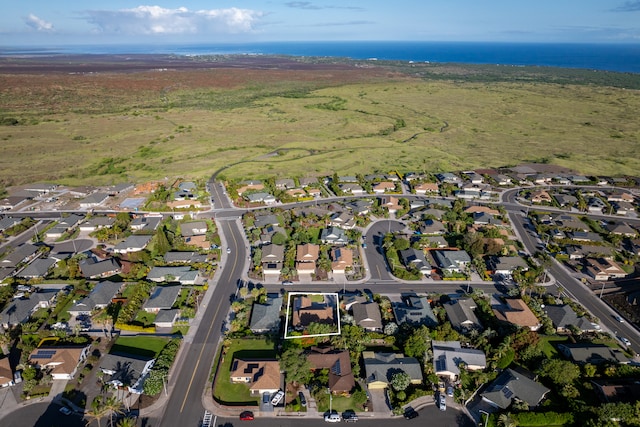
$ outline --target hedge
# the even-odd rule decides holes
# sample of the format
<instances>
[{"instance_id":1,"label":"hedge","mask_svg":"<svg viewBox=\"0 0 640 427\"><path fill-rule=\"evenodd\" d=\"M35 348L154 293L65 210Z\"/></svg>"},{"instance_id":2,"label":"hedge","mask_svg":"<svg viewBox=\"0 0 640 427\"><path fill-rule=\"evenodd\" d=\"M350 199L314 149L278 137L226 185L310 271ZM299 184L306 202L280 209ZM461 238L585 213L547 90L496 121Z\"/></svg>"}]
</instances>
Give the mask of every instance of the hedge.
<instances>
[{"instance_id":1,"label":"hedge","mask_svg":"<svg viewBox=\"0 0 640 427\"><path fill-rule=\"evenodd\" d=\"M521 413L512 414L511 416L518 426L526 427L529 426L563 426L573 422L573 414L569 413L546 412L542 413L530 412L523 412Z\"/></svg>"}]
</instances>

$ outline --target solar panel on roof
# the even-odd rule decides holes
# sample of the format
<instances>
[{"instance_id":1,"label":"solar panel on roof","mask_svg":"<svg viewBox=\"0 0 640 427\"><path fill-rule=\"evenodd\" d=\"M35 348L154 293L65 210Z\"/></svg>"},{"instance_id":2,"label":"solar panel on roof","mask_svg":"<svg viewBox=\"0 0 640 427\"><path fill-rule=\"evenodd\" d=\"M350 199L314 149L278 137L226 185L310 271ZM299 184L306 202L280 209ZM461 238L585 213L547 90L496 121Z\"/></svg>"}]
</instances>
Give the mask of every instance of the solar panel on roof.
<instances>
[{"instance_id":1,"label":"solar panel on roof","mask_svg":"<svg viewBox=\"0 0 640 427\"><path fill-rule=\"evenodd\" d=\"M51 354L44 354L38 353L34 355L33 354L32 359L50 359L54 356Z\"/></svg>"},{"instance_id":2,"label":"solar panel on roof","mask_svg":"<svg viewBox=\"0 0 640 427\"><path fill-rule=\"evenodd\" d=\"M510 398L514 395L513 391L511 391L508 387L504 387L502 391L503 391L503 393L506 398Z\"/></svg>"}]
</instances>

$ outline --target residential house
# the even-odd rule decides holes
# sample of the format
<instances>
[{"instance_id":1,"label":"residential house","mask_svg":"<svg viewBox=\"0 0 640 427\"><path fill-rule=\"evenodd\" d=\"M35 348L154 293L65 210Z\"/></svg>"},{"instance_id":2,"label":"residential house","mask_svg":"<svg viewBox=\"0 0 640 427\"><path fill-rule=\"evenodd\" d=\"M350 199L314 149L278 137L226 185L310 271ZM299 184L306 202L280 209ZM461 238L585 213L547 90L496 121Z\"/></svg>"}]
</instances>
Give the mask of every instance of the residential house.
<instances>
[{"instance_id":1,"label":"residential house","mask_svg":"<svg viewBox=\"0 0 640 427\"><path fill-rule=\"evenodd\" d=\"M303 329L313 323L317 323L333 325L335 322L335 308L325 300L324 302L314 302L307 296L298 296L293 300L292 324L295 329Z\"/></svg>"},{"instance_id":2,"label":"residential house","mask_svg":"<svg viewBox=\"0 0 640 427\"><path fill-rule=\"evenodd\" d=\"M433 235L442 235L446 233L446 228L442 222L438 220L434 219L427 219L420 223L418 227L418 231L422 234Z\"/></svg>"},{"instance_id":3,"label":"residential house","mask_svg":"<svg viewBox=\"0 0 640 427\"><path fill-rule=\"evenodd\" d=\"M279 179L275 180L275 188L280 190L284 190L291 189L295 187L295 183L293 179L285 178L283 179Z\"/></svg>"},{"instance_id":4,"label":"residential house","mask_svg":"<svg viewBox=\"0 0 640 427\"><path fill-rule=\"evenodd\" d=\"M612 202L611 205L612 210L616 215L625 216L635 213L635 206L633 203L627 202Z\"/></svg>"},{"instance_id":5,"label":"residential house","mask_svg":"<svg viewBox=\"0 0 640 427\"><path fill-rule=\"evenodd\" d=\"M453 273L463 273L471 262L471 258L467 252L463 250L452 251L436 250L432 252L438 266L442 271L450 274Z\"/></svg>"},{"instance_id":6,"label":"residential house","mask_svg":"<svg viewBox=\"0 0 640 427\"><path fill-rule=\"evenodd\" d=\"M28 358L28 363L41 370L49 371L53 380L69 380L73 378L77 371L78 365L85 360L88 355L91 345L83 347L62 346L48 347L38 347L31 352Z\"/></svg>"},{"instance_id":7,"label":"residential house","mask_svg":"<svg viewBox=\"0 0 640 427\"><path fill-rule=\"evenodd\" d=\"M488 206L482 205L473 205L468 207L463 211L466 213L473 216L478 213L484 213L492 215L498 215L501 213L496 209L494 209Z\"/></svg>"},{"instance_id":8,"label":"residential house","mask_svg":"<svg viewBox=\"0 0 640 427\"><path fill-rule=\"evenodd\" d=\"M506 175L502 174L497 174L499 175L494 176L495 182L496 180L497 185L502 186L512 185L513 180L512 178Z\"/></svg>"},{"instance_id":9,"label":"residential house","mask_svg":"<svg viewBox=\"0 0 640 427\"><path fill-rule=\"evenodd\" d=\"M351 362L348 350L338 350L331 347L312 347L307 358L313 370L326 369L329 371L329 379L328 384L330 392L335 395L350 395L351 391L355 388L355 378L351 369Z\"/></svg>"},{"instance_id":10,"label":"residential house","mask_svg":"<svg viewBox=\"0 0 640 427\"><path fill-rule=\"evenodd\" d=\"M575 241L584 242L602 242L603 240L601 236L597 233L593 232L573 231L568 233L569 238Z\"/></svg>"},{"instance_id":11,"label":"residential house","mask_svg":"<svg viewBox=\"0 0 640 427\"><path fill-rule=\"evenodd\" d=\"M207 261L207 255L194 252L185 252L171 251L164 254L164 259L165 263L170 264L192 264L203 263Z\"/></svg>"},{"instance_id":12,"label":"residential house","mask_svg":"<svg viewBox=\"0 0 640 427\"><path fill-rule=\"evenodd\" d=\"M515 256L507 256L499 257L495 256L488 259L487 264L487 270L492 271L496 275L504 277L511 277L514 271L518 270L527 271L529 268L528 264L521 257Z\"/></svg>"},{"instance_id":13,"label":"residential house","mask_svg":"<svg viewBox=\"0 0 640 427\"><path fill-rule=\"evenodd\" d=\"M627 277L627 274L614 260L606 258L587 258L584 260L585 264L586 273L590 276L599 281L605 281Z\"/></svg>"},{"instance_id":14,"label":"residential house","mask_svg":"<svg viewBox=\"0 0 640 427\"><path fill-rule=\"evenodd\" d=\"M276 392L280 389L281 379L281 375L279 361L272 359L247 359L235 358L231 366L230 379L232 383L248 385L251 395L261 395L265 393L270 395Z\"/></svg>"},{"instance_id":15,"label":"residential house","mask_svg":"<svg viewBox=\"0 0 640 427\"><path fill-rule=\"evenodd\" d=\"M565 247L565 250L569 256L569 258L573 260L578 259L582 259L588 257L600 257L609 258L613 256L613 251L611 247L605 246L586 245L578 246L574 246L572 245Z\"/></svg>"},{"instance_id":16,"label":"residential house","mask_svg":"<svg viewBox=\"0 0 640 427\"><path fill-rule=\"evenodd\" d=\"M262 228L270 226L277 226L279 225L279 221L277 216L272 214L268 214L266 215L257 215L255 218L254 223L254 227L258 228Z\"/></svg>"},{"instance_id":17,"label":"residential house","mask_svg":"<svg viewBox=\"0 0 640 427\"><path fill-rule=\"evenodd\" d=\"M175 324L179 317L180 313L180 309L162 309L157 313L153 322L156 329L157 328L172 328Z\"/></svg>"},{"instance_id":18,"label":"residential house","mask_svg":"<svg viewBox=\"0 0 640 427\"><path fill-rule=\"evenodd\" d=\"M168 310L172 308L181 292L182 287L179 285L177 286L156 286L151 293L149 297L142 307L146 313L157 313L161 310Z\"/></svg>"},{"instance_id":19,"label":"residential house","mask_svg":"<svg viewBox=\"0 0 640 427\"><path fill-rule=\"evenodd\" d=\"M421 215L420 219L435 219L439 221L443 218L441 217L447 212L444 210L431 207L419 212Z\"/></svg>"},{"instance_id":20,"label":"residential house","mask_svg":"<svg viewBox=\"0 0 640 427\"><path fill-rule=\"evenodd\" d=\"M328 225L335 227L339 227L345 229L352 229L356 226L354 218L350 213L346 212L335 212L330 218Z\"/></svg>"},{"instance_id":21,"label":"residential house","mask_svg":"<svg viewBox=\"0 0 640 427\"><path fill-rule=\"evenodd\" d=\"M355 176L342 176L338 177L338 182L343 183L355 183L359 182L358 178Z\"/></svg>"},{"instance_id":22,"label":"residential house","mask_svg":"<svg viewBox=\"0 0 640 427\"><path fill-rule=\"evenodd\" d=\"M112 301L124 286L124 283L118 282L104 281L97 284L92 290L89 295L76 303L68 312L73 316L77 316L82 314L89 315L95 310L106 308Z\"/></svg>"},{"instance_id":23,"label":"residential house","mask_svg":"<svg viewBox=\"0 0 640 427\"><path fill-rule=\"evenodd\" d=\"M571 215L561 214L550 217L550 221L557 226L564 230L576 230L585 232L589 231L589 227L582 221L576 217Z\"/></svg>"},{"instance_id":24,"label":"residential house","mask_svg":"<svg viewBox=\"0 0 640 427\"><path fill-rule=\"evenodd\" d=\"M539 203L551 204L553 201L553 199L549 193L545 190L536 190L538 191L534 191L531 195L531 202L541 204Z\"/></svg>"},{"instance_id":25,"label":"residential house","mask_svg":"<svg viewBox=\"0 0 640 427\"><path fill-rule=\"evenodd\" d=\"M558 204L562 207L570 207L575 205L578 201L577 197L573 196L574 195L562 194L555 194L554 197Z\"/></svg>"},{"instance_id":26,"label":"residential house","mask_svg":"<svg viewBox=\"0 0 640 427\"><path fill-rule=\"evenodd\" d=\"M590 197L587 203L587 208L589 213L596 214L602 214L606 208L607 206L605 202L601 199L597 197Z\"/></svg>"},{"instance_id":27,"label":"residential house","mask_svg":"<svg viewBox=\"0 0 640 427\"><path fill-rule=\"evenodd\" d=\"M597 324L593 323L584 317L578 317L574 310L567 304L562 305L546 305L543 309L552 322L558 333L569 332L569 326L573 325L582 331L586 332L599 330L600 328Z\"/></svg>"},{"instance_id":28,"label":"residential house","mask_svg":"<svg viewBox=\"0 0 640 427\"><path fill-rule=\"evenodd\" d=\"M583 343L566 343L562 343L557 346L559 352L569 359L576 363L584 365L588 363L595 365L606 363L621 364L626 364L631 362L620 349L610 347L603 344Z\"/></svg>"},{"instance_id":29,"label":"residential house","mask_svg":"<svg viewBox=\"0 0 640 427\"><path fill-rule=\"evenodd\" d=\"M266 205L272 205L276 203L277 199L272 195L268 193L264 192L260 192L256 193L253 193L246 196L245 197L246 200L251 203L263 203Z\"/></svg>"},{"instance_id":30,"label":"residential house","mask_svg":"<svg viewBox=\"0 0 640 427\"><path fill-rule=\"evenodd\" d=\"M81 209L92 209L99 206L103 205L109 198L109 194L107 193L97 192L99 193L94 193L86 197L80 201L79 205Z\"/></svg>"},{"instance_id":31,"label":"residential house","mask_svg":"<svg viewBox=\"0 0 640 427\"><path fill-rule=\"evenodd\" d=\"M394 196L385 196L379 198L380 202L380 206L383 207L387 208L387 209L390 214L395 213L400 210L402 209L402 207L399 202L399 198Z\"/></svg>"},{"instance_id":32,"label":"residential house","mask_svg":"<svg viewBox=\"0 0 640 427\"><path fill-rule=\"evenodd\" d=\"M366 193L364 189L359 184L355 183L344 183L338 185L339 188L343 193L355 195L363 195Z\"/></svg>"},{"instance_id":33,"label":"residential house","mask_svg":"<svg viewBox=\"0 0 640 427\"><path fill-rule=\"evenodd\" d=\"M103 379L104 383L112 386L117 389L125 388L129 393L138 394L142 394L143 390L144 382L155 363L155 359L138 355L122 354L106 354L101 359L99 368L104 375Z\"/></svg>"},{"instance_id":34,"label":"residential house","mask_svg":"<svg viewBox=\"0 0 640 427\"><path fill-rule=\"evenodd\" d=\"M203 249L208 249L211 247L211 243L207 239L207 235L208 227L206 221L195 221L191 222L180 224L180 229L181 235L184 240L186 244L199 247Z\"/></svg>"},{"instance_id":35,"label":"residential house","mask_svg":"<svg viewBox=\"0 0 640 427\"><path fill-rule=\"evenodd\" d=\"M115 222L115 217L99 216L94 216L81 223L79 226L80 231L85 232L92 232L104 228L111 228Z\"/></svg>"},{"instance_id":36,"label":"residential house","mask_svg":"<svg viewBox=\"0 0 640 427\"><path fill-rule=\"evenodd\" d=\"M367 215L369 212L373 203L373 200L363 199L359 199L357 200L353 200L347 203L346 208L353 212L354 215Z\"/></svg>"},{"instance_id":37,"label":"residential house","mask_svg":"<svg viewBox=\"0 0 640 427\"><path fill-rule=\"evenodd\" d=\"M431 327L437 326L438 322L436 317L432 310L429 300L425 297L420 297L414 294L403 295L400 302L392 302L392 307L397 324L400 325L404 323L410 324L415 326L424 325Z\"/></svg>"},{"instance_id":38,"label":"residential house","mask_svg":"<svg viewBox=\"0 0 640 427\"><path fill-rule=\"evenodd\" d=\"M139 216L130 221L129 227L134 231L143 231L151 232L156 230L162 220L162 216Z\"/></svg>"},{"instance_id":39,"label":"residential house","mask_svg":"<svg viewBox=\"0 0 640 427\"><path fill-rule=\"evenodd\" d=\"M419 271L422 275L430 276L432 268L426 259L423 251L412 248L408 248L399 252L402 263L409 269L415 269Z\"/></svg>"},{"instance_id":40,"label":"residential house","mask_svg":"<svg viewBox=\"0 0 640 427\"><path fill-rule=\"evenodd\" d=\"M23 219L19 218L5 217L7 218L4 218L0 219L0 233L1 233L21 223Z\"/></svg>"},{"instance_id":41,"label":"residential house","mask_svg":"<svg viewBox=\"0 0 640 427\"><path fill-rule=\"evenodd\" d=\"M449 246L449 244L443 236L426 236L421 238L421 240L426 243L427 247L432 248L445 248Z\"/></svg>"},{"instance_id":42,"label":"residential house","mask_svg":"<svg viewBox=\"0 0 640 427\"><path fill-rule=\"evenodd\" d=\"M621 402L635 405L640 399L640 382L634 378L622 378L620 379L597 379L591 381L598 396L602 402L615 403Z\"/></svg>"},{"instance_id":43,"label":"residential house","mask_svg":"<svg viewBox=\"0 0 640 427\"><path fill-rule=\"evenodd\" d=\"M266 276L279 276L283 265L284 257L284 246L272 244L262 246L262 255L261 262L263 270L263 274Z\"/></svg>"},{"instance_id":44,"label":"residential house","mask_svg":"<svg viewBox=\"0 0 640 427\"><path fill-rule=\"evenodd\" d=\"M411 384L420 385L423 380L423 375L421 366L417 359L412 357L407 357L403 354L399 353L388 353L368 351L364 351L362 354L365 367L366 379L365 379L367 386L370 390L378 390L387 388L390 384L394 374L401 372L409 374Z\"/></svg>"},{"instance_id":45,"label":"residential house","mask_svg":"<svg viewBox=\"0 0 640 427\"><path fill-rule=\"evenodd\" d=\"M450 322L452 324L453 328L460 332L465 333L475 330L480 331L483 329L474 311L477 305L473 299L469 298L453 299L444 305L444 307Z\"/></svg>"},{"instance_id":46,"label":"residential house","mask_svg":"<svg viewBox=\"0 0 640 427\"><path fill-rule=\"evenodd\" d=\"M484 351L471 348L462 348L460 341L439 341L433 340L432 345L434 372L440 377L448 377L450 381L454 381L458 380L460 374L461 366L464 365L464 369L472 371L482 370L486 368L486 357Z\"/></svg>"},{"instance_id":47,"label":"residential house","mask_svg":"<svg viewBox=\"0 0 640 427\"><path fill-rule=\"evenodd\" d=\"M622 202L633 203L635 199L634 195L631 191L619 189L615 189L608 193L606 196L608 202Z\"/></svg>"},{"instance_id":48,"label":"residential house","mask_svg":"<svg viewBox=\"0 0 640 427\"><path fill-rule=\"evenodd\" d=\"M353 252L351 249L339 248L332 248L330 256L332 261L332 272L335 274L345 274L349 269L353 268Z\"/></svg>"},{"instance_id":49,"label":"residential house","mask_svg":"<svg viewBox=\"0 0 640 427\"><path fill-rule=\"evenodd\" d=\"M91 279L104 278L118 274L122 272L122 268L117 259L113 258L108 258L103 260L99 260L94 257L89 257L79 262L79 266L83 277Z\"/></svg>"},{"instance_id":50,"label":"residential house","mask_svg":"<svg viewBox=\"0 0 640 427\"><path fill-rule=\"evenodd\" d=\"M264 333L274 333L279 330L281 321L280 315L283 299L277 294L267 294L266 302L262 304L254 302L251 313L250 322L250 330L255 333L259 334Z\"/></svg>"},{"instance_id":51,"label":"residential house","mask_svg":"<svg viewBox=\"0 0 640 427\"><path fill-rule=\"evenodd\" d=\"M507 409L515 400L525 402L531 408L535 408L550 390L534 380L532 376L522 370L506 369L495 379L481 395L483 401L497 408Z\"/></svg>"},{"instance_id":52,"label":"residential house","mask_svg":"<svg viewBox=\"0 0 640 427\"><path fill-rule=\"evenodd\" d=\"M318 259L320 247L317 245L308 243L303 245L297 245L296 250L296 269L298 272L298 274L307 274L314 275L316 270L316 263Z\"/></svg>"},{"instance_id":53,"label":"residential house","mask_svg":"<svg viewBox=\"0 0 640 427\"><path fill-rule=\"evenodd\" d=\"M374 185L373 186L372 188L375 194L382 194L386 192L390 192L395 191L395 184L392 182L384 181L378 183Z\"/></svg>"},{"instance_id":54,"label":"residential house","mask_svg":"<svg viewBox=\"0 0 640 427\"><path fill-rule=\"evenodd\" d=\"M245 192L250 191L260 191L264 189L265 187L263 183L259 181L255 180L250 180L248 181L244 181L242 186L237 189L237 192L238 196L242 196Z\"/></svg>"},{"instance_id":55,"label":"residential house","mask_svg":"<svg viewBox=\"0 0 640 427\"><path fill-rule=\"evenodd\" d=\"M13 374L10 363L9 357L2 357L0 360L0 388L12 386L15 384Z\"/></svg>"},{"instance_id":56,"label":"residential house","mask_svg":"<svg viewBox=\"0 0 640 427\"><path fill-rule=\"evenodd\" d=\"M50 269L55 265L57 261L52 258L37 258L29 264L22 270L16 274L17 277L28 278L42 278L46 277Z\"/></svg>"},{"instance_id":57,"label":"residential house","mask_svg":"<svg viewBox=\"0 0 640 427\"><path fill-rule=\"evenodd\" d=\"M154 282L178 282L184 285L195 285L199 277L199 273L198 270L192 270L190 266L186 266L156 266L151 269L147 275L147 279Z\"/></svg>"},{"instance_id":58,"label":"residential house","mask_svg":"<svg viewBox=\"0 0 640 427\"><path fill-rule=\"evenodd\" d=\"M320 239L323 244L336 245L345 245L348 243L348 239L343 229L334 226L323 229L321 233Z\"/></svg>"},{"instance_id":59,"label":"residential house","mask_svg":"<svg viewBox=\"0 0 640 427\"><path fill-rule=\"evenodd\" d=\"M28 294L28 296L24 296L19 297L18 295L8 302L0 313L0 323L4 329L10 329L28 321L32 314L41 308L53 308L58 290L48 289L44 289L41 291Z\"/></svg>"},{"instance_id":60,"label":"residential house","mask_svg":"<svg viewBox=\"0 0 640 427\"><path fill-rule=\"evenodd\" d=\"M638 234L636 230L626 223L621 223L616 222L609 224L605 227L609 233L626 237L633 237Z\"/></svg>"},{"instance_id":61,"label":"residential house","mask_svg":"<svg viewBox=\"0 0 640 427\"><path fill-rule=\"evenodd\" d=\"M299 177L299 182L300 186L304 188L318 184L318 179L314 177L301 177L300 179Z\"/></svg>"},{"instance_id":62,"label":"residential house","mask_svg":"<svg viewBox=\"0 0 640 427\"><path fill-rule=\"evenodd\" d=\"M1 260L0 261L0 266L4 268L16 268L19 264L30 261L36 257L38 253L38 247L34 245L28 243L24 243L16 248L10 253Z\"/></svg>"},{"instance_id":63,"label":"residential house","mask_svg":"<svg viewBox=\"0 0 640 427\"><path fill-rule=\"evenodd\" d=\"M413 186L413 189L416 194L420 195L424 195L428 193L431 194L437 194L439 191L439 184L437 183L421 183Z\"/></svg>"},{"instance_id":64,"label":"residential house","mask_svg":"<svg viewBox=\"0 0 640 427\"><path fill-rule=\"evenodd\" d=\"M462 173L466 176L467 180L473 184L481 184L485 181L482 175L474 171L466 171Z\"/></svg>"},{"instance_id":65,"label":"residential house","mask_svg":"<svg viewBox=\"0 0 640 427\"><path fill-rule=\"evenodd\" d=\"M447 172L445 173L440 173L436 175L436 177L440 182L447 183L455 185L458 185L462 183L462 179L456 175L452 173Z\"/></svg>"},{"instance_id":66,"label":"residential house","mask_svg":"<svg viewBox=\"0 0 640 427\"><path fill-rule=\"evenodd\" d=\"M144 250L151 240L153 236L149 235L131 235L122 242L114 246L114 253L125 254L133 252L138 252Z\"/></svg>"},{"instance_id":67,"label":"residential house","mask_svg":"<svg viewBox=\"0 0 640 427\"><path fill-rule=\"evenodd\" d=\"M511 323L521 327L526 327L536 332L540 327L541 323L523 300L518 298L507 298L505 304L493 307L493 311L495 315L499 320Z\"/></svg>"},{"instance_id":68,"label":"residential house","mask_svg":"<svg viewBox=\"0 0 640 427\"><path fill-rule=\"evenodd\" d=\"M45 234L47 238L56 239L63 237L64 233L69 232L75 228L84 218L83 216L72 214L65 217L61 218L54 227L51 228L46 231Z\"/></svg>"},{"instance_id":69,"label":"residential house","mask_svg":"<svg viewBox=\"0 0 640 427\"><path fill-rule=\"evenodd\" d=\"M359 303L353 304L351 308L354 320L356 324L367 331L374 332L382 332L382 326L383 328L379 304L375 302L366 302L364 303Z\"/></svg>"}]
</instances>

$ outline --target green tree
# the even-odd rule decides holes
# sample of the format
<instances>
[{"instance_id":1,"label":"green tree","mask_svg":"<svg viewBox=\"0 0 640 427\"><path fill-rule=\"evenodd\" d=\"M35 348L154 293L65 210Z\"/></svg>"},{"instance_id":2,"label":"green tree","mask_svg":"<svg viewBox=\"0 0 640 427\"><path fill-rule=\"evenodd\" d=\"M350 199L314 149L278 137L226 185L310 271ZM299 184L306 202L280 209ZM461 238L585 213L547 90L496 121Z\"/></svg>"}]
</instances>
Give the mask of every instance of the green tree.
<instances>
[{"instance_id":1,"label":"green tree","mask_svg":"<svg viewBox=\"0 0 640 427\"><path fill-rule=\"evenodd\" d=\"M311 376L311 365L303 353L303 349L299 348L287 348L280 356L279 362L281 371L286 373L287 381L302 384L306 384Z\"/></svg>"},{"instance_id":2,"label":"green tree","mask_svg":"<svg viewBox=\"0 0 640 427\"><path fill-rule=\"evenodd\" d=\"M571 384L580 376L580 368L575 364L569 361L557 359L547 359L543 361L541 368L537 371L540 375L547 378L557 385L560 386Z\"/></svg>"},{"instance_id":3,"label":"green tree","mask_svg":"<svg viewBox=\"0 0 640 427\"><path fill-rule=\"evenodd\" d=\"M127 417L121 419L116 423L116 427L136 427L137 423L135 418Z\"/></svg>"},{"instance_id":4,"label":"green tree","mask_svg":"<svg viewBox=\"0 0 640 427\"><path fill-rule=\"evenodd\" d=\"M430 332L428 328L423 324L422 326L414 330L404 343L404 352L406 356L418 358L421 361L424 357L431 340L430 336Z\"/></svg>"},{"instance_id":5,"label":"green tree","mask_svg":"<svg viewBox=\"0 0 640 427\"><path fill-rule=\"evenodd\" d=\"M272 244L278 245L282 245L286 242L287 238L285 235L279 232L278 232L274 234L271 239Z\"/></svg>"},{"instance_id":6,"label":"green tree","mask_svg":"<svg viewBox=\"0 0 640 427\"><path fill-rule=\"evenodd\" d=\"M409 374L405 372L397 372L392 374L390 383L393 389L397 391L403 391L407 389L411 382L411 378Z\"/></svg>"},{"instance_id":7,"label":"green tree","mask_svg":"<svg viewBox=\"0 0 640 427\"><path fill-rule=\"evenodd\" d=\"M156 237L154 249L157 254L162 255L166 254L171 248L170 244L167 237L165 228L166 227L162 226L158 228L155 238Z\"/></svg>"},{"instance_id":8,"label":"green tree","mask_svg":"<svg viewBox=\"0 0 640 427\"><path fill-rule=\"evenodd\" d=\"M393 246L399 251L408 249L410 247L410 243L408 239L402 238L398 238L393 242Z\"/></svg>"}]
</instances>

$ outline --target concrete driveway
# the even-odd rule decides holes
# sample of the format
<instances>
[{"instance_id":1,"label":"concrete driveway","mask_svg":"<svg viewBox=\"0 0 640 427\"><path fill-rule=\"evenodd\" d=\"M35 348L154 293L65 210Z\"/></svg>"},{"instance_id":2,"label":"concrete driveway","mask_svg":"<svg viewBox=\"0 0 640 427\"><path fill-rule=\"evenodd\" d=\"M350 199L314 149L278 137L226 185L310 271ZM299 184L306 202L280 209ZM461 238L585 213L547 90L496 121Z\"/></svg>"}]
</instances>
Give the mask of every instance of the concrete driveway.
<instances>
[{"instance_id":1,"label":"concrete driveway","mask_svg":"<svg viewBox=\"0 0 640 427\"><path fill-rule=\"evenodd\" d=\"M372 407L374 412L387 412L392 411L388 403L385 389L380 390L368 390Z\"/></svg>"}]
</instances>

